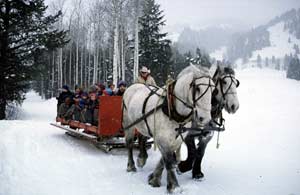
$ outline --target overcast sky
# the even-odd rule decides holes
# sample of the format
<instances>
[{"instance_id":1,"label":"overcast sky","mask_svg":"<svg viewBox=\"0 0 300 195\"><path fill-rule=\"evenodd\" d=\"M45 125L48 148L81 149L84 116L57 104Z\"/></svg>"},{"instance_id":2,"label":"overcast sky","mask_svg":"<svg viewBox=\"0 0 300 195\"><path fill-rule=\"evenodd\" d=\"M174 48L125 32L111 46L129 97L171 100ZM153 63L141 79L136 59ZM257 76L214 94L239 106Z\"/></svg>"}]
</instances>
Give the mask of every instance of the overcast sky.
<instances>
[{"instance_id":1,"label":"overcast sky","mask_svg":"<svg viewBox=\"0 0 300 195\"><path fill-rule=\"evenodd\" d=\"M162 8L165 12L166 17L168 26L173 26L179 24L183 25L196 26L207 25L212 23L216 24L221 23L225 24L238 23L242 23L250 27L257 26L265 23L276 16L281 14L288 10L295 8L300 8L300 0L157 0L158 3L161 4Z\"/></svg>"}]
</instances>

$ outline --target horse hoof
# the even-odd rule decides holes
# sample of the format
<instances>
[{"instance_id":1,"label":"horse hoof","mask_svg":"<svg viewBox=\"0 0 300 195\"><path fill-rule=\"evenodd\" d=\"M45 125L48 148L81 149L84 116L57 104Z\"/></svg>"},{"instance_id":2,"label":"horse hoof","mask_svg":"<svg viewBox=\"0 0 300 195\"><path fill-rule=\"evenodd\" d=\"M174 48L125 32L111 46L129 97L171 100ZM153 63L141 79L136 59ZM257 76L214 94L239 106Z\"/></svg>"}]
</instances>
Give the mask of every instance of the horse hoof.
<instances>
[{"instance_id":1,"label":"horse hoof","mask_svg":"<svg viewBox=\"0 0 300 195\"><path fill-rule=\"evenodd\" d=\"M182 173L177 165L176 169L176 173L179 175L182 175L183 173L183 171Z\"/></svg>"},{"instance_id":2,"label":"horse hoof","mask_svg":"<svg viewBox=\"0 0 300 195\"><path fill-rule=\"evenodd\" d=\"M146 163L146 160L148 159L144 158L138 158L137 161L137 166L141 168L143 168Z\"/></svg>"},{"instance_id":3,"label":"horse hoof","mask_svg":"<svg viewBox=\"0 0 300 195\"><path fill-rule=\"evenodd\" d=\"M129 166L128 164L127 168L127 172L136 172L137 170L135 166L133 165L134 166Z\"/></svg>"},{"instance_id":4,"label":"horse hoof","mask_svg":"<svg viewBox=\"0 0 300 195\"><path fill-rule=\"evenodd\" d=\"M197 181L203 181L204 179L204 174L201 172L197 174L193 174L192 178Z\"/></svg>"},{"instance_id":5,"label":"horse hoof","mask_svg":"<svg viewBox=\"0 0 300 195\"><path fill-rule=\"evenodd\" d=\"M168 184L167 187L168 194L169 192L170 194L174 192L179 186L178 184Z\"/></svg>"},{"instance_id":6,"label":"horse hoof","mask_svg":"<svg viewBox=\"0 0 300 195\"><path fill-rule=\"evenodd\" d=\"M148 178L148 184L152 186L153 187L160 187L161 185L160 179L159 179L152 174L150 174Z\"/></svg>"}]
</instances>

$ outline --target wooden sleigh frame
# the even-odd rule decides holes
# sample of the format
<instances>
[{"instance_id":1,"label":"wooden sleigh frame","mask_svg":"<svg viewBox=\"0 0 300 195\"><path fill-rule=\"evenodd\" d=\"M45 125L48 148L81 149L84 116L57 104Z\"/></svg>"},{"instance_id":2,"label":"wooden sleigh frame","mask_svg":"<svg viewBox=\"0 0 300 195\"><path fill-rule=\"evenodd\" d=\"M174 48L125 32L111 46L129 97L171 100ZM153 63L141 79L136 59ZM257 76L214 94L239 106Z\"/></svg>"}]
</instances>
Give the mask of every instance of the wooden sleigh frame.
<instances>
[{"instance_id":1,"label":"wooden sleigh frame","mask_svg":"<svg viewBox=\"0 0 300 195\"><path fill-rule=\"evenodd\" d=\"M86 139L93 142L95 146L106 152L108 152L116 148L125 148L126 146L124 135L122 128L122 96L100 96L99 99L98 124L98 126L94 126L76 121L73 120L67 121L61 118L57 118L55 123L50 123L51 125L59 128L67 132L66 134L77 138L81 138ZM148 148L151 147L152 141L148 141L146 144ZM138 147L138 143L136 141L134 146Z\"/></svg>"}]
</instances>

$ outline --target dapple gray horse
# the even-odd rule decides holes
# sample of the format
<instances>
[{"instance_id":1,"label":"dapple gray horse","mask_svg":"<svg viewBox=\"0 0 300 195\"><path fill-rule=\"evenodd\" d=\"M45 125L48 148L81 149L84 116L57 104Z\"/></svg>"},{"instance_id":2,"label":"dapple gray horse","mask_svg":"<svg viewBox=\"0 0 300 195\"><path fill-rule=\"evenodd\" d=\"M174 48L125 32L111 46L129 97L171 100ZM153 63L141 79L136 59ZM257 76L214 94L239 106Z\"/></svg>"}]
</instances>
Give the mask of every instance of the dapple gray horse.
<instances>
[{"instance_id":1,"label":"dapple gray horse","mask_svg":"<svg viewBox=\"0 0 300 195\"><path fill-rule=\"evenodd\" d=\"M125 131L125 136L128 149L128 159L127 172L136 171L132 150L133 146L135 128L142 136L153 137L154 141L161 153L162 157L153 173L148 177L148 183L155 188L161 186L161 177L163 169L166 168L167 172L167 188L168 192L172 192L179 185L174 170L176 159L174 153L181 145L187 133L180 136L175 129L179 127L180 123L170 119L163 111L160 106L164 102L166 95L166 89L151 87L141 84L134 84L127 89L123 97L123 127ZM172 95L174 99L174 106L177 114L185 118L184 124L190 122L192 118L196 118L197 126L204 127L211 119L211 102L212 92L214 89L214 85L209 73L209 69L205 68L199 68L192 65L183 70L181 75L177 80ZM143 144L145 140L140 143L141 149L138 159L138 166L142 167L146 164L147 153Z\"/></svg>"},{"instance_id":2,"label":"dapple gray horse","mask_svg":"<svg viewBox=\"0 0 300 195\"><path fill-rule=\"evenodd\" d=\"M213 77L216 87L213 93L212 100L212 110L211 112L212 116L212 120L218 123L222 123L222 110L225 109L229 113L235 113L239 107L239 103L236 89L239 85L239 81L235 77L235 73L233 69L229 67L222 67L218 66ZM181 173L186 172L192 170L192 177L195 179L201 179L205 176L202 172L201 165L207 144L212 139L213 135L213 131L205 131L205 127L200 136L195 136L190 134L186 137L185 142L187 146L188 150L188 158L184 161L180 162L178 166L178 172ZM195 139L199 140L198 146L196 149ZM197 125L194 126L197 127Z\"/></svg>"}]
</instances>

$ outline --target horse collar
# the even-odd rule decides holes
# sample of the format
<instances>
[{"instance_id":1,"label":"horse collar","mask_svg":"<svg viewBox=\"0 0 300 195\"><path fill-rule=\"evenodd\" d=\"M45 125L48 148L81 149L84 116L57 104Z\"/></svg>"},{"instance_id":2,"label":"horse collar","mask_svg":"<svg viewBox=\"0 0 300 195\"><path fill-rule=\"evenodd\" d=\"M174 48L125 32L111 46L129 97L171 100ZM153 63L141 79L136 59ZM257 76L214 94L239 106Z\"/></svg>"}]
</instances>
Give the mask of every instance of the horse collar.
<instances>
[{"instance_id":1,"label":"horse collar","mask_svg":"<svg viewBox=\"0 0 300 195\"><path fill-rule=\"evenodd\" d=\"M167 86L167 95L165 96L162 108L163 113L169 117L171 119L169 120L174 120L179 123L183 123L184 122L189 118L191 117L193 111L192 111L186 116L184 116L178 113L175 106L175 100L176 98L179 99L173 94L176 82L175 80L174 82Z\"/></svg>"}]
</instances>

